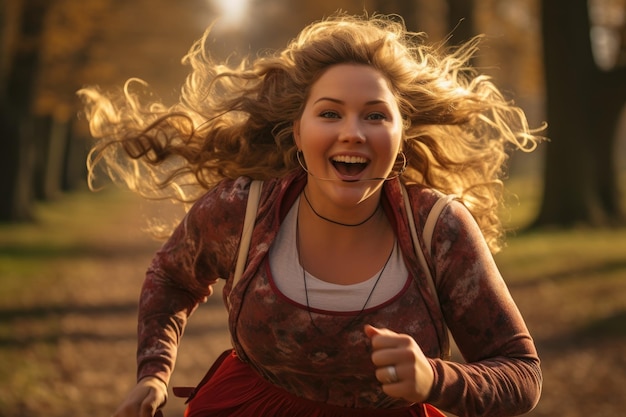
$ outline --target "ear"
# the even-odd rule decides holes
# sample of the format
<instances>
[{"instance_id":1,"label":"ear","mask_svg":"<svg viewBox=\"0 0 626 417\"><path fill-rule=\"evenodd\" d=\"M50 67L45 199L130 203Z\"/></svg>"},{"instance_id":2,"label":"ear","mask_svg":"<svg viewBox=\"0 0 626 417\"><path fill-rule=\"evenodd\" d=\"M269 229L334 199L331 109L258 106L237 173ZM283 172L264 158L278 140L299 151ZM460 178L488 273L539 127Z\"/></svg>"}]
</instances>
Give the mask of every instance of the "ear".
<instances>
[{"instance_id":1,"label":"ear","mask_svg":"<svg viewBox=\"0 0 626 417\"><path fill-rule=\"evenodd\" d=\"M300 140L300 121L299 119L293 122L293 135L296 146L299 149L301 149Z\"/></svg>"}]
</instances>

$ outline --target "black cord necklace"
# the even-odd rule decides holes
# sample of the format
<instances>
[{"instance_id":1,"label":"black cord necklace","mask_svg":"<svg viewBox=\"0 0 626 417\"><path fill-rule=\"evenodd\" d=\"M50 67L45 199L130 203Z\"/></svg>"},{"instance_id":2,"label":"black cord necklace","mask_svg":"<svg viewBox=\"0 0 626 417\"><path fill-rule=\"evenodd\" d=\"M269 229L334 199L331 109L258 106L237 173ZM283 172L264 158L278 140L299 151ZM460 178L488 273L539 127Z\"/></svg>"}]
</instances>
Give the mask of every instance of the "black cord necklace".
<instances>
[{"instance_id":1,"label":"black cord necklace","mask_svg":"<svg viewBox=\"0 0 626 417\"><path fill-rule=\"evenodd\" d=\"M318 213L313 207L309 200L305 190L303 190L303 194L307 203L309 207L316 216L328 222L342 226L349 227L357 227L362 225L366 223L374 217L378 213L380 205L376 207L375 211L364 220L358 223L354 224L349 224L336 221L328 218Z\"/></svg>"},{"instance_id":2,"label":"black cord necklace","mask_svg":"<svg viewBox=\"0 0 626 417\"><path fill-rule=\"evenodd\" d=\"M320 333L325 333L317 325L312 315L311 310L308 292L307 280L306 275L306 271L302 262L300 251L299 230L299 215L296 221L296 246L298 253L298 260L303 272L303 281L305 292L305 297L307 310L312 326ZM386 260L373 285L371 290L359 312L345 325L337 332L340 333L348 328L362 315L368 304L391 258L397 244L397 240L394 244Z\"/></svg>"}]
</instances>

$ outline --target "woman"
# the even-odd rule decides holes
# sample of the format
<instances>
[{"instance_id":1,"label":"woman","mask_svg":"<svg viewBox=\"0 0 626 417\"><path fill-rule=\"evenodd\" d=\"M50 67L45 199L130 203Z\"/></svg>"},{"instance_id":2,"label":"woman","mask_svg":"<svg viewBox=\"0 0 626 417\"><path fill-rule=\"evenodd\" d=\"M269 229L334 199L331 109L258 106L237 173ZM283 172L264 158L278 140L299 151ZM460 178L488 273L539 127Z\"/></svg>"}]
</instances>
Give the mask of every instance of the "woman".
<instances>
[{"instance_id":1,"label":"woman","mask_svg":"<svg viewBox=\"0 0 626 417\"><path fill-rule=\"evenodd\" d=\"M83 90L95 144L93 166L104 161L111 175L141 193L175 191L175 199L195 202L151 263L142 289L139 316L138 383L119 408L115 416L151 416L166 399L168 382L175 363L177 346L189 315L212 291L212 286L223 277L233 349L218 361L189 404L186 416L414 416L441 415L436 408L462 416L504 416L521 414L533 408L540 395L542 377L534 344L490 254L500 248L502 229L497 217L507 147L532 151L538 140L520 109L505 101L491 81L465 65L477 48L476 40L449 52L423 45L419 35L407 33L401 24L383 16L355 17L339 14L306 27L281 53L232 68L212 62L201 39L185 58L192 69L178 105L169 108L157 103L143 103L128 87L122 97L106 96L93 89ZM251 180L264 180L246 267L235 287L233 277ZM420 236L432 206L444 193L458 196L440 213L429 246L412 238L409 218L414 218ZM446 325L449 329L467 363L454 363L446 359ZM420 266L418 252L426 253L430 272ZM427 271L435 276L436 294L429 291ZM403 193L407 195L411 210L404 210Z\"/></svg>"}]
</instances>

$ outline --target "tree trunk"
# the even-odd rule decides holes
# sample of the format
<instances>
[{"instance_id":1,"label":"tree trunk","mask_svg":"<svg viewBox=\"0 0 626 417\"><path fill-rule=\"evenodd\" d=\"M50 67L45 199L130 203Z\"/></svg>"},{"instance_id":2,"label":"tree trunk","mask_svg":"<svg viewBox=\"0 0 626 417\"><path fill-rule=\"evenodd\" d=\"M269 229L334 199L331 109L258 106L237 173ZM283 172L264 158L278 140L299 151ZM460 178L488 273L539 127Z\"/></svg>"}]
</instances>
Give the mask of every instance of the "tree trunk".
<instances>
[{"instance_id":1,"label":"tree trunk","mask_svg":"<svg viewBox=\"0 0 626 417\"><path fill-rule=\"evenodd\" d=\"M618 164L614 150L616 149L618 139L617 135L626 99L626 66L607 73L601 72L592 102L592 107L605 110L592 113L593 128L597 135L597 144L594 155L596 162L597 171L596 186L598 190L599 205L603 210L604 223L611 225L623 223L625 218L620 195Z\"/></svg>"},{"instance_id":2,"label":"tree trunk","mask_svg":"<svg viewBox=\"0 0 626 417\"><path fill-rule=\"evenodd\" d=\"M85 162L88 154L88 145L89 141L78 133L72 121L68 121L66 130L67 136L66 140L65 161L62 179L62 191L71 191L79 189L86 189L87 177L87 170Z\"/></svg>"},{"instance_id":3,"label":"tree trunk","mask_svg":"<svg viewBox=\"0 0 626 417\"><path fill-rule=\"evenodd\" d=\"M548 135L551 140L546 146L546 159L544 177L544 193L539 214L533 226L547 226L570 227L580 224L599 226L620 221L623 217L619 208L616 166L611 151L620 111L626 97L626 78L600 72L593 59L589 32L590 26L586 0L574 0L566 6L552 0L543 0L542 5L542 19L547 102Z\"/></svg>"},{"instance_id":4,"label":"tree trunk","mask_svg":"<svg viewBox=\"0 0 626 417\"><path fill-rule=\"evenodd\" d=\"M46 0L31 0L24 1L21 15L18 42L10 63L4 86L0 91L4 93L0 98L0 137L3 142L3 151L0 156L0 221L10 221L27 220L33 217L32 208L34 197L33 166L35 162L32 126L30 112L39 63L44 17L50 2Z\"/></svg>"},{"instance_id":5,"label":"tree trunk","mask_svg":"<svg viewBox=\"0 0 626 417\"><path fill-rule=\"evenodd\" d=\"M67 155L68 143L68 134L67 129L68 123L57 120L51 115L37 117L34 121L35 130L34 139L37 145L36 150L37 157L36 161L34 182L35 186L35 194L38 200L47 200L55 198L61 193Z\"/></svg>"}]
</instances>

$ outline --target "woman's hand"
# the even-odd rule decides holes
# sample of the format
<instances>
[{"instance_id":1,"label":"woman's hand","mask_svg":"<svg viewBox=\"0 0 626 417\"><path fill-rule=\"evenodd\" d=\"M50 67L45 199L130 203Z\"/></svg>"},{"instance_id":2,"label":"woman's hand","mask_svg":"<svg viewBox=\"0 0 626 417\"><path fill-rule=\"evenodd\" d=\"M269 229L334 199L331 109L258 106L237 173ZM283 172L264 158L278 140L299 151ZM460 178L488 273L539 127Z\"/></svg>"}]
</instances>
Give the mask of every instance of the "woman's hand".
<instances>
[{"instance_id":1,"label":"woman's hand","mask_svg":"<svg viewBox=\"0 0 626 417\"><path fill-rule=\"evenodd\" d=\"M167 388L164 382L157 378L151 377L147 377L140 380L134 388L130 392L124 401L112 417L152 417L156 414L157 409L165 404L167 397Z\"/></svg>"},{"instance_id":2,"label":"woman's hand","mask_svg":"<svg viewBox=\"0 0 626 417\"><path fill-rule=\"evenodd\" d=\"M405 334L399 334L387 329L378 329L369 325L365 325L365 334L371 339L372 349L372 362L377 366L376 377L382 384L383 391L391 397L402 398L408 401L419 403L424 402L429 396L434 380L434 373L430 363L413 338Z\"/></svg>"}]
</instances>

